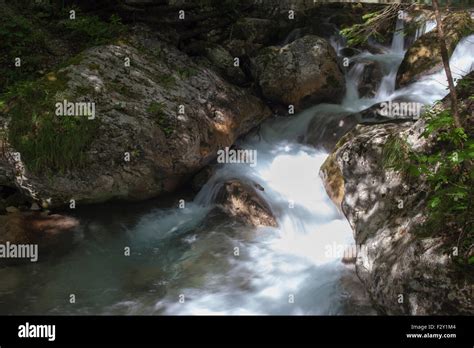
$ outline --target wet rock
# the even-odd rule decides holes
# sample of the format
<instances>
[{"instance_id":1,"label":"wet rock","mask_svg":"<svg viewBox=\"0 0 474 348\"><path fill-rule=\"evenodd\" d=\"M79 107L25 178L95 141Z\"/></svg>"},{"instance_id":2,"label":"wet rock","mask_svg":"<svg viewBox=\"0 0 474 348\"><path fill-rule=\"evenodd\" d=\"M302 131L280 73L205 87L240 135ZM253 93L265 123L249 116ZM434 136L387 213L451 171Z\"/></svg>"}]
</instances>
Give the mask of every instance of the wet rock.
<instances>
[{"instance_id":1,"label":"wet rock","mask_svg":"<svg viewBox=\"0 0 474 348\"><path fill-rule=\"evenodd\" d=\"M252 73L259 85L265 98L271 101L285 105L294 105L296 110L300 110L310 105L325 101L336 102L340 100L344 94L345 86L344 76L338 65L336 54L331 46L325 39L312 35L307 35L283 47L268 47L262 50L252 61Z\"/></svg>"},{"instance_id":2,"label":"wet rock","mask_svg":"<svg viewBox=\"0 0 474 348\"><path fill-rule=\"evenodd\" d=\"M357 114L351 114L347 112L340 112L338 113L320 113L312 119L308 126L304 142L313 146L322 148L328 151L332 151L341 137L354 128L359 122Z\"/></svg>"},{"instance_id":3,"label":"wet rock","mask_svg":"<svg viewBox=\"0 0 474 348\"><path fill-rule=\"evenodd\" d=\"M436 29L423 35L410 47L406 53L398 71L396 81L397 87L401 87L418 80L423 76L434 73L442 68L442 61L440 47ZM468 12L454 12L445 17L443 20L446 42L449 55L451 55L459 41L464 37L474 33L474 25Z\"/></svg>"},{"instance_id":4,"label":"wet rock","mask_svg":"<svg viewBox=\"0 0 474 348\"><path fill-rule=\"evenodd\" d=\"M80 225L78 220L72 217L54 214L53 215L45 216L39 213L33 212L25 213L15 212L4 216L0 216L0 243L4 245L7 241L12 244L37 244L40 254L38 259L41 259L42 254L61 253L71 246L74 240L74 233L77 233Z\"/></svg>"},{"instance_id":5,"label":"wet rock","mask_svg":"<svg viewBox=\"0 0 474 348\"><path fill-rule=\"evenodd\" d=\"M320 175L323 181L324 186L327 193L329 197L340 211L342 208L341 206L344 195L344 179L341 171L337 163L334 154L331 154L324 162L320 169Z\"/></svg>"},{"instance_id":6,"label":"wet rock","mask_svg":"<svg viewBox=\"0 0 474 348\"><path fill-rule=\"evenodd\" d=\"M199 192L203 186L207 183L214 173L215 172L215 168L213 166L209 165L200 170L193 178L191 181L191 185L192 189L196 192Z\"/></svg>"},{"instance_id":7,"label":"wet rock","mask_svg":"<svg viewBox=\"0 0 474 348\"><path fill-rule=\"evenodd\" d=\"M379 87L382 80L384 74L382 69L379 63L375 62L364 62L364 68L358 88L360 98L361 97L374 97Z\"/></svg>"},{"instance_id":8,"label":"wet rock","mask_svg":"<svg viewBox=\"0 0 474 348\"><path fill-rule=\"evenodd\" d=\"M277 227L277 222L269 205L265 201L261 194L262 190L260 185L256 187L255 183L244 183L235 180L224 183L217 195L216 199L216 203L220 205L224 212L231 216L240 220L248 225L257 227L260 226L268 226Z\"/></svg>"}]
</instances>

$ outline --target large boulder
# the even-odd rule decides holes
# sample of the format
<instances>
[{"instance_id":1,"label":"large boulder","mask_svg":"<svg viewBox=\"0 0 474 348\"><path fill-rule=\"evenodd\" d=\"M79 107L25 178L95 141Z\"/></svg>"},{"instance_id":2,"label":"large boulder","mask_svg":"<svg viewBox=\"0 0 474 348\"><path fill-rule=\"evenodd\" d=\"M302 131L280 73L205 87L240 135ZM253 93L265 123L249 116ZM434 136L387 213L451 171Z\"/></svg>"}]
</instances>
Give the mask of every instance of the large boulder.
<instances>
[{"instance_id":1,"label":"large boulder","mask_svg":"<svg viewBox=\"0 0 474 348\"><path fill-rule=\"evenodd\" d=\"M397 73L396 83L397 87L401 87L418 80L424 76L436 72L442 68L442 63L441 52L436 29L421 36L407 51ZM449 55L451 55L459 42L462 38L471 34L474 32L474 26L469 12L455 12L450 14L443 19L446 43Z\"/></svg>"},{"instance_id":2,"label":"large boulder","mask_svg":"<svg viewBox=\"0 0 474 348\"><path fill-rule=\"evenodd\" d=\"M378 309L390 315L431 315L474 314L472 295L473 281L468 269L461 271L452 253L453 244L442 235L434 233L420 233L420 228L428 219L426 192L430 192L431 188L423 176L415 178L398 171L394 171L385 165L387 156L394 151L401 152L406 147L421 154L430 153L433 147L433 140L421 136L427 126L423 117L414 122L387 123L371 125L360 125L340 139L334 151L322 166L320 173L329 196L345 215L353 230L355 243L359 246L356 261L356 271ZM461 96L460 105L468 114L472 113L473 105L468 99L469 93L457 88ZM449 108L449 98L445 98L442 104L435 108Z\"/></svg>"},{"instance_id":3,"label":"large boulder","mask_svg":"<svg viewBox=\"0 0 474 348\"><path fill-rule=\"evenodd\" d=\"M296 40L289 44L282 47L268 47L262 50L252 63L252 71L260 87L265 98L273 102L285 105L294 105L295 109L302 109L313 104L326 101L331 102L337 102L343 97L345 86L344 76L338 65L336 54L331 46L326 40L314 35L308 35Z\"/></svg>"},{"instance_id":4,"label":"large boulder","mask_svg":"<svg viewBox=\"0 0 474 348\"><path fill-rule=\"evenodd\" d=\"M8 138L3 156L0 154L0 185L18 186L27 196L45 206L64 206L72 199L77 203L101 202L114 199L142 200L174 190L188 178L215 158L218 149L231 146L238 137L256 126L272 113L270 109L247 90L230 84L208 67L197 64L181 51L158 40L154 34L145 28L137 27L128 40L122 40L113 44L91 48L79 55L64 68L52 73L25 89L22 95L11 101L0 116ZM96 117L72 116L55 116L56 102L94 102Z\"/></svg>"}]
</instances>

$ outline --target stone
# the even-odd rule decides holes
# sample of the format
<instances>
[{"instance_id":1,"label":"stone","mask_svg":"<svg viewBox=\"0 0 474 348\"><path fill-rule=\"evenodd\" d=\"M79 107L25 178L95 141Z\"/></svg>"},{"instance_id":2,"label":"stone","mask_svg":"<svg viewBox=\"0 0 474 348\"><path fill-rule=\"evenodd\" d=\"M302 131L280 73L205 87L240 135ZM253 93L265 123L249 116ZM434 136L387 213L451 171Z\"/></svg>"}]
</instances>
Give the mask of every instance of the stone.
<instances>
[{"instance_id":1,"label":"stone","mask_svg":"<svg viewBox=\"0 0 474 348\"><path fill-rule=\"evenodd\" d=\"M265 47L252 61L252 73L261 88L264 97L271 101L285 105L294 105L297 111L320 102L339 102L343 96L345 89L345 82L343 74L339 67L335 51L325 39L312 35L307 35L292 42L282 47Z\"/></svg>"},{"instance_id":2,"label":"stone","mask_svg":"<svg viewBox=\"0 0 474 348\"><path fill-rule=\"evenodd\" d=\"M216 197L216 202L226 214L237 219L250 226L256 227L261 226L267 226L276 227L277 223L276 219L269 205L265 201L261 193L263 192L261 186L254 183L243 183L234 179L223 184Z\"/></svg>"}]
</instances>

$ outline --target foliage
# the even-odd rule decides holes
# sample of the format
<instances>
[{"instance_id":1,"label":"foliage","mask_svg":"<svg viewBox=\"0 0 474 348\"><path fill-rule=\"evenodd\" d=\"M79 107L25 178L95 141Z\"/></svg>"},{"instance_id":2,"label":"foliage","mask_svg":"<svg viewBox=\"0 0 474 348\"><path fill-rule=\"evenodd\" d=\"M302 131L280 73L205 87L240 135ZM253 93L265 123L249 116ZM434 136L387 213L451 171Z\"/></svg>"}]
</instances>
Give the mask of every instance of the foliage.
<instances>
[{"instance_id":1,"label":"foliage","mask_svg":"<svg viewBox=\"0 0 474 348\"><path fill-rule=\"evenodd\" d=\"M29 20L19 15L14 15L11 13L0 11L0 41L2 49L0 56L0 91L19 80L31 77L36 71L42 67L45 59L46 45L46 38L42 31L36 29ZM15 58L21 58L21 67L15 67Z\"/></svg>"},{"instance_id":2,"label":"foliage","mask_svg":"<svg viewBox=\"0 0 474 348\"><path fill-rule=\"evenodd\" d=\"M467 258L474 243L474 217L473 213L474 191L474 141L472 136L468 136L465 129L455 127L453 118L449 110L437 111L435 107L425 113L426 126L421 136L434 142L429 153L422 153L411 150L406 142L395 136L388 140L384 151L387 157L384 163L386 167L398 171L411 178L423 178L428 183L430 190L427 203L428 213L428 219L422 229L433 234L441 234L454 240L457 247L463 263L472 263L472 258Z\"/></svg>"},{"instance_id":3,"label":"foliage","mask_svg":"<svg viewBox=\"0 0 474 348\"><path fill-rule=\"evenodd\" d=\"M122 23L120 17L114 14L110 17L109 22L102 21L98 16L89 16L78 13L75 20L67 20L64 22L64 26L75 41L86 43L88 45L99 45L107 43L119 36L125 31L125 27Z\"/></svg>"},{"instance_id":4,"label":"foliage","mask_svg":"<svg viewBox=\"0 0 474 348\"><path fill-rule=\"evenodd\" d=\"M383 37L383 32L385 32L387 28L387 22L393 21L398 15L399 11L403 9L403 6L399 4L392 4L380 10L364 14L362 18L363 22L341 30L341 34L346 38L349 46L354 46L363 44L371 37L377 40L381 40Z\"/></svg>"}]
</instances>

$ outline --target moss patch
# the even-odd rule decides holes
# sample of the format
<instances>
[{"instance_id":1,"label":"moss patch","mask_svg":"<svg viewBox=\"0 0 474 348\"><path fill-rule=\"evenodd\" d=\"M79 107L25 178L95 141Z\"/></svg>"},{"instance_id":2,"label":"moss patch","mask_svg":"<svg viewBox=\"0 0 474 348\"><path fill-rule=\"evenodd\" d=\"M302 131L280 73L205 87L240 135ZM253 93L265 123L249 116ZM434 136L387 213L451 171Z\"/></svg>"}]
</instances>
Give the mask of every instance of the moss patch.
<instances>
[{"instance_id":1,"label":"moss patch","mask_svg":"<svg viewBox=\"0 0 474 348\"><path fill-rule=\"evenodd\" d=\"M172 120L169 117L164 111L165 105L162 103L156 102L152 102L148 108L147 107L147 112L151 114L152 118L164 133L167 138L173 133L174 129Z\"/></svg>"},{"instance_id":2,"label":"moss patch","mask_svg":"<svg viewBox=\"0 0 474 348\"><path fill-rule=\"evenodd\" d=\"M23 161L29 170L36 172L51 172L58 171L62 173L74 168L84 167L87 162L87 151L97 134L99 123L98 119L91 120L81 116L56 116L55 111L55 104L59 101L56 97L57 93L66 90L67 84L67 76L60 74L51 74L35 82L27 82L19 84L10 92L15 98L7 114L10 119L8 130L8 139L10 143L21 155Z\"/></svg>"}]
</instances>

